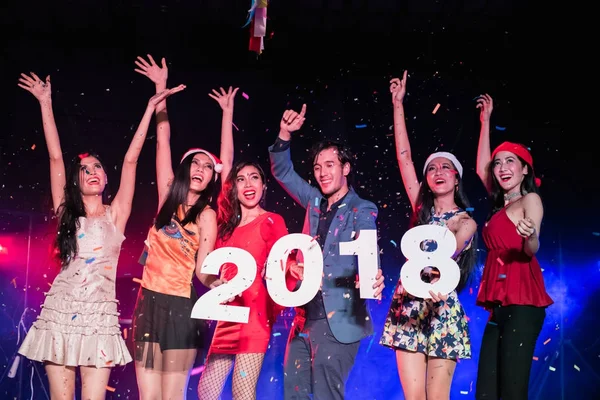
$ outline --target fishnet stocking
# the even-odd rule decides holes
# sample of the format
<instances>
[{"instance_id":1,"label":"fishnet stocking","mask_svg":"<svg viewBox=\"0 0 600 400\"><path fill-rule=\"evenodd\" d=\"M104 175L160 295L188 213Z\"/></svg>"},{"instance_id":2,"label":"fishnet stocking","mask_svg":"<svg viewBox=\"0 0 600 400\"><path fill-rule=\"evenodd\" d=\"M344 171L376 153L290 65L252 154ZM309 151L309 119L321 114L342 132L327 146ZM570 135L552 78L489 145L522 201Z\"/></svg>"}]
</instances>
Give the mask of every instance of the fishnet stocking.
<instances>
[{"instance_id":1,"label":"fishnet stocking","mask_svg":"<svg viewBox=\"0 0 600 400\"><path fill-rule=\"evenodd\" d=\"M256 388L263 362L264 357L264 353L247 353L235 355L235 365L232 380L232 388L233 400L256 400ZM199 400L218 400L234 363L234 355L213 354L209 358L204 371L200 379L198 387L198 396Z\"/></svg>"},{"instance_id":2,"label":"fishnet stocking","mask_svg":"<svg viewBox=\"0 0 600 400\"><path fill-rule=\"evenodd\" d=\"M234 373L232 380L232 396L234 400L256 400L256 388L263 362L265 354L263 353L247 353L236 355Z\"/></svg>"},{"instance_id":3,"label":"fishnet stocking","mask_svg":"<svg viewBox=\"0 0 600 400\"><path fill-rule=\"evenodd\" d=\"M220 396L226 381L234 362L234 355L218 354L212 354L208 359L205 370L203 371L198 384L198 400L218 400Z\"/></svg>"}]
</instances>

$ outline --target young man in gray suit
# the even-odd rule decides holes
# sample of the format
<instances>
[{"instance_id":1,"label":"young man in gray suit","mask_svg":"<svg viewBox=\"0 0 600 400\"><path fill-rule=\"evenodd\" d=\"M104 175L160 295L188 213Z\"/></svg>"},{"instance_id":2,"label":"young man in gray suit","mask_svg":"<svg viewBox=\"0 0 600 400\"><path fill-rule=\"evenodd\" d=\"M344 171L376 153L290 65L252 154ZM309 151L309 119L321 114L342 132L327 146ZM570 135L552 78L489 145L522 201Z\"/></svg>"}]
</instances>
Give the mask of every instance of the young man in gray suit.
<instances>
[{"instance_id":1,"label":"young man in gray suit","mask_svg":"<svg viewBox=\"0 0 600 400\"><path fill-rule=\"evenodd\" d=\"M376 230L377 207L373 203L360 198L348 184L348 178L352 171L352 157L348 149L339 143L327 141L318 143L315 147L310 159L313 164L313 172L319 188L312 186L295 172L290 156L291 133L300 129L305 119L306 104L299 113L292 110L285 111L281 120L279 136L269 149L273 176L282 186L306 211L303 233L310 235L317 240L323 251L324 269L322 285L316 296L307 304L297 309L286 352L284 372L284 399L289 400L310 399L312 393L315 400L343 399L346 381L353 365L362 339L373 334L372 323L366 301L360 298L356 276L358 272L357 256L351 255L340 255L339 243L351 241L359 235L361 230ZM380 268L373 287L375 297L379 298L384 287L382 272Z\"/></svg>"}]
</instances>

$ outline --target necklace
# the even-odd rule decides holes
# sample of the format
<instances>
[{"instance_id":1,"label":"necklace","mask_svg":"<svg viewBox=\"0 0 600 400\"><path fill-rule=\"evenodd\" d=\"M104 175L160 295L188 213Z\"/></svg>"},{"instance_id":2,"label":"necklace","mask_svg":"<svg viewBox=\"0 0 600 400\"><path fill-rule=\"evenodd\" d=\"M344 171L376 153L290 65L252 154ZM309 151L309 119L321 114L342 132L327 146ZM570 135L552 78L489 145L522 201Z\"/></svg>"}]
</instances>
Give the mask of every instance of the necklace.
<instances>
[{"instance_id":1,"label":"necklace","mask_svg":"<svg viewBox=\"0 0 600 400\"><path fill-rule=\"evenodd\" d=\"M505 202L509 202L514 198L522 196L520 192L515 192L510 194L505 194L504 196L504 200Z\"/></svg>"}]
</instances>

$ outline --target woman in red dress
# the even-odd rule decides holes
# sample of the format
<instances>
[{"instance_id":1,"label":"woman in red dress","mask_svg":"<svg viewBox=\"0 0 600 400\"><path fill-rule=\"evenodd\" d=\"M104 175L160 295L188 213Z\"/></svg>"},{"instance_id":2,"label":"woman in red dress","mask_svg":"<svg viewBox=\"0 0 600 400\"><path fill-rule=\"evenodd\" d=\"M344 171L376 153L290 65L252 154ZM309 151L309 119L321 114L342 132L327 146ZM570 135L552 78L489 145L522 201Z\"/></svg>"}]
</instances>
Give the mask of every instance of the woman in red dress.
<instances>
[{"instance_id":1,"label":"woman in red dress","mask_svg":"<svg viewBox=\"0 0 600 400\"><path fill-rule=\"evenodd\" d=\"M491 197L493 209L482 233L488 252L476 303L490 311L490 317L485 329L480 352L476 393L476 399L497 399L514 400L527 399L529 378L534 349L545 318L545 309L554 302L546 292L541 268L535 255L539 249L539 236L543 215L543 206L537 189L541 182L534 174L532 157L528 149L520 144L504 142L490 153L489 125L494 102L488 94L479 97L481 128L477 161L477 172Z\"/></svg>"},{"instance_id":2,"label":"woman in red dress","mask_svg":"<svg viewBox=\"0 0 600 400\"><path fill-rule=\"evenodd\" d=\"M257 264L255 280L241 295L229 301L228 305L250 307L248 323L241 323L218 321L209 351L206 367L199 381L198 394L200 400L219 398L233 366L232 390L233 399L255 399L257 383L270 338L273 324L277 315L283 308L273 302L268 293L263 279L266 262L271 249L275 242L288 233L284 220L280 215L264 210L261 205L266 188L265 174L259 164L254 162L238 162L232 169L233 153L233 140L231 132L231 117L233 110L233 101L237 89L226 91L221 88L221 92L214 91L211 97L218 101L223 110L221 158L226 169L231 171L222 185L222 190L218 200L218 234L215 248L228 247L236 247L246 250L253 256ZM237 273L237 265L226 263L221 269L220 281L224 283L232 279Z\"/></svg>"}]
</instances>

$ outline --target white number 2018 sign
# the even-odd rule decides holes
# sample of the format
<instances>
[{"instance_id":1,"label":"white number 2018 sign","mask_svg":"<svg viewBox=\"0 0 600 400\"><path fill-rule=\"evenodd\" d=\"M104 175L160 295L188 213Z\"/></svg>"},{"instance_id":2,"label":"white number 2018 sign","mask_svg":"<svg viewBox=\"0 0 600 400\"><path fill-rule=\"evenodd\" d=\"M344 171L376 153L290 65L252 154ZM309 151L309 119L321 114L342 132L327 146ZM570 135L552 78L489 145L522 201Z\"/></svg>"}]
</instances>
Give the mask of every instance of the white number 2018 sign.
<instances>
[{"instance_id":1,"label":"white number 2018 sign","mask_svg":"<svg viewBox=\"0 0 600 400\"><path fill-rule=\"evenodd\" d=\"M304 305L314 298L320 287L323 274L323 257L321 247L311 236L303 234L289 234L279 239L273 246L267 259L266 272L266 286L270 296L276 303L285 307L294 307ZM456 248L456 242L453 234L446 228L430 225L414 227L402 237L401 248L404 255L408 260L403 267L401 275L403 286L410 293L419 297L429 298L428 290L433 288L435 292L449 293L457 286L459 273L458 266L451 257ZM256 274L256 261L250 253L240 248L224 247L213 251L206 257L200 272L207 274L218 275L222 265L229 262L238 266L238 273L232 280L209 291L198 299L191 312L191 318L244 323L248 323L249 307L223 304L229 299L239 295L253 284ZM375 299L373 286L378 270L377 230L361 230L356 240L339 243L340 255L357 256L361 298ZM289 255L292 250L301 250L304 260L304 271L302 284L295 292L287 289L285 275L285 266ZM427 266L435 266L440 270L441 279L433 284L427 284L420 279L420 271ZM434 240L439 244L434 252L423 252L418 245L425 240Z\"/></svg>"}]
</instances>

